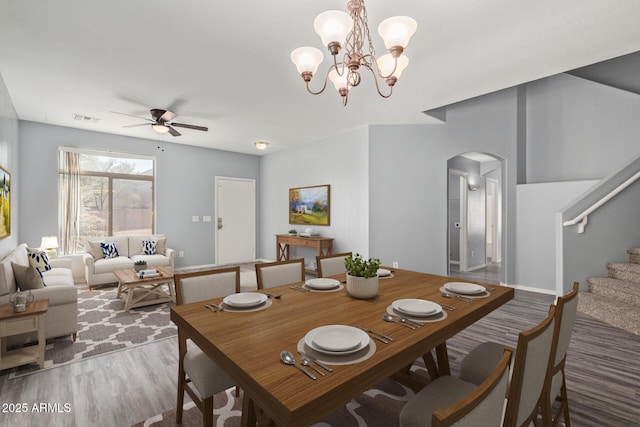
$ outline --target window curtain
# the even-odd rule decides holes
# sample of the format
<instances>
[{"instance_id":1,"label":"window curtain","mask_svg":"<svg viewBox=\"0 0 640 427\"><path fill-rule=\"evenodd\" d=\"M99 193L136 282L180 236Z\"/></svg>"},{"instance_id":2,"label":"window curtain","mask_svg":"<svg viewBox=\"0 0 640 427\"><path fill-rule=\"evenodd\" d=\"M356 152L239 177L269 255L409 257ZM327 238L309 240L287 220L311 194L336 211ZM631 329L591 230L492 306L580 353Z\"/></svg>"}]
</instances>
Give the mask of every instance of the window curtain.
<instances>
[{"instance_id":1,"label":"window curtain","mask_svg":"<svg viewBox=\"0 0 640 427\"><path fill-rule=\"evenodd\" d=\"M80 157L79 153L65 151L61 151L61 160L62 164L59 197L59 228L60 244L63 254L72 254L83 251L84 247L79 247L82 242L79 241L80 207L81 200L80 181Z\"/></svg>"}]
</instances>

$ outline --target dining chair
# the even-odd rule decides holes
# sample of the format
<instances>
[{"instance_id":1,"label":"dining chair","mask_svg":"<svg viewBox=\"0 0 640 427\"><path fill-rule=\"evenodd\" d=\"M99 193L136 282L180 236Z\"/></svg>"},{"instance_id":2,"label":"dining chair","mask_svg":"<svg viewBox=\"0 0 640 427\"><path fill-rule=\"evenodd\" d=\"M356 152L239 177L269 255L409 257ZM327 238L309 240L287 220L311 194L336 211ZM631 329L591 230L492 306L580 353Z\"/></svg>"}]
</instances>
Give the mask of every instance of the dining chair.
<instances>
[{"instance_id":1,"label":"dining chair","mask_svg":"<svg viewBox=\"0 0 640 427\"><path fill-rule=\"evenodd\" d=\"M541 411L543 419L552 420L554 425L558 424L561 414L564 418L565 426L570 427L570 421L564 368L577 310L579 283L575 281L572 289L568 294L558 297L555 304L555 324L553 338L554 347L551 370L545 381L543 395L549 397L541 401ZM486 377L499 358L499 352L502 345L494 342L487 342L482 344L463 359L460 366L460 377L464 379L478 384ZM560 405L555 414L552 412L553 404L556 399L560 400Z\"/></svg>"},{"instance_id":2,"label":"dining chair","mask_svg":"<svg viewBox=\"0 0 640 427\"><path fill-rule=\"evenodd\" d=\"M346 252L344 253L335 254L320 256L316 256L317 273L319 278L341 274L346 274L346 269L344 261L346 257L352 257L352 252Z\"/></svg>"},{"instance_id":3,"label":"dining chair","mask_svg":"<svg viewBox=\"0 0 640 427\"><path fill-rule=\"evenodd\" d=\"M182 423L184 392L188 394L202 413L203 425L209 427L213 426L213 396L217 393L233 386L235 382L195 344L187 341L185 335L178 329L179 347L179 367L176 416L176 423ZM240 267L214 269L174 275L174 280L176 291L176 305L185 304L217 298L240 292Z\"/></svg>"},{"instance_id":4,"label":"dining chair","mask_svg":"<svg viewBox=\"0 0 640 427\"><path fill-rule=\"evenodd\" d=\"M552 355L555 350L554 345L555 312L557 308L552 305L546 318L540 323L531 329L519 333L515 354L515 358L511 371L511 375L503 427L516 427L534 425L538 423L538 415L543 397L543 390L547 376L550 372ZM496 360L495 356L498 346L491 342L486 342L473 349L461 362L459 378L475 384L485 381L479 377L479 371L469 368L475 365L484 365L483 369L490 365L484 363L485 358L489 360ZM548 426L550 422L542 418L542 426Z\"/></svg>"},{"instance_id":5,"label":"dining chair","mask_svg":"<svg viewBox=\"0 0 640 427\"><path fill-rule=\"evenodd\" d=\"M497 366L490 376L480 386L449 375L439 377L421 390L404 406L400 414L400 427L406 427L431 426L435 427L458 426L464 427L489 426L501 426L504 412L504 402L507 391L509 376L509 367L513 351L510 347L505 347L501 358Z\"/></svg>"},{"instance_id":6,"label":"dining chair","mask_svg":"<svg viewBox=\"0 0 640 427\"><path fill-rule=\"evenodd\" d=\"M303 282L305 279L304 258L289 260L266 263L256 264L257 289L265 289L281 285Z\"/></svg>"}]
</instances>

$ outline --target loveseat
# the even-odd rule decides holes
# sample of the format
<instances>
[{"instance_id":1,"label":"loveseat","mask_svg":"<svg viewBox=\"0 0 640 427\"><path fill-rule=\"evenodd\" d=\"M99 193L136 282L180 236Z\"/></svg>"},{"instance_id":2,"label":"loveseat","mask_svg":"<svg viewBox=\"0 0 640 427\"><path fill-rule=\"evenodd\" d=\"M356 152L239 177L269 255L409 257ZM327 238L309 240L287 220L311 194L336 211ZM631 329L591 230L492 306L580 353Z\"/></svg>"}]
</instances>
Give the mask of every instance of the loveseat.
<instances>
[{"instance_id":1,"label":"loveseat","mask_svg":"<svg viewBox=\"0 0 640 427\"><path fill-rule=\"evenodd\" d=\"M95 286L103 284L114 283L118 282L113 270L133 268L135 261L145 260L148 268L164 266L174 270L175 262L175 250L166 247L167 238L163 235L126 235L124 236L114 236L87 238L83 260L85 267L85 278L90 290ZM101 243L108 247L110 243L115 246L115 252L108 253L106 258ZM149 243L155 242L155 245Z\"/></svg>"},{"instance_id":2,"label":"loveseat","mask_svg":"<svg viewBox=\"0 0 640 427\"><path fill-rule=\"evenodd\" d=\"M74 342L77 334L77 305L78 295L70 267L70 261L66 259L50 259L49 264L52 268L47 271L41 271L45 287L30 290L36 300L49 299L49 307L45 317L46 321L45 332L46 338L51 338L69 335L73 336ZM10 303L10 296L18 290L14 269L12 263L25 267L30 266L26 244L21 244L3 258L0 262L0 306ZM33 333L9 337L8 341L9 345L32 342L37 341L37 333Z\"/></svg>"}]
</instances>

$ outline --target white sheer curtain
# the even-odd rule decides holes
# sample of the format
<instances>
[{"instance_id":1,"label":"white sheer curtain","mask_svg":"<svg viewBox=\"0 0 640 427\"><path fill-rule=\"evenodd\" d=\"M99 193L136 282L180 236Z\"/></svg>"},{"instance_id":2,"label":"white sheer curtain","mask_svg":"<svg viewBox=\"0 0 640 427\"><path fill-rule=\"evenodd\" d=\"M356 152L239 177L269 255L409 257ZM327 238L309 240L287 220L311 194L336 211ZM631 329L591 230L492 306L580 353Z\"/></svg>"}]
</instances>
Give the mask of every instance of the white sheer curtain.
<instances>
[{"instance_id":1,"label":"white sheer curtain","mask_svg":"<svg viewBox=\"0 0 640 427\"><path fill-rule=\"evenodd\" d=\"M80 157L79 153L67 151L61 151L60 156L61 166L59 200L59 228L60 244L63 254L71 254L83 251L83 247L78 247L82 243L79 241L80 209L81 198L80 183Z\"/></svg>"}]
</instances>

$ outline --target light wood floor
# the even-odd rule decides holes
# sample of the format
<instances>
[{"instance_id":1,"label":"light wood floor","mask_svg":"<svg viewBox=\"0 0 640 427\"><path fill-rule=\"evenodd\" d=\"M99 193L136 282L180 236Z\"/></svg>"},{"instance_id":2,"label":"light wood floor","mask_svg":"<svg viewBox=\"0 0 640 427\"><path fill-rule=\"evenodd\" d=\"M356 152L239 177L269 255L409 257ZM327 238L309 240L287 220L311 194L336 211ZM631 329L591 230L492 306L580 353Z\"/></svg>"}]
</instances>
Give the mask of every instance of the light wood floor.
<instances>
[{"instance_id":1,"label":"light wood floor","mask_svg":"<svg viewBox=\"0 0 640 427\"><path fill-rule=\"evenodd\" d=\"M5 371L0 378L0 426L67 426L126 427L174 407L176 398L177 356L177 338L169 338L164 340L15 379L8 379ZM580 315L576 323L567 361L567 377L573 426L640 426L640 411L637 407L640 389L640 337L612 328ZM456 374L460 358L481 341L492 340L514 345L519 331L530 328L544 317L552 300L551 296L521 291L516 291L517 298L447 342L453 370ZM11 413L8 404L27 404L27 413ZM48 413L34 412L33 404L49 404ZM65 403L69 410L65 412Z\"/></svg>"}]
</instances>

